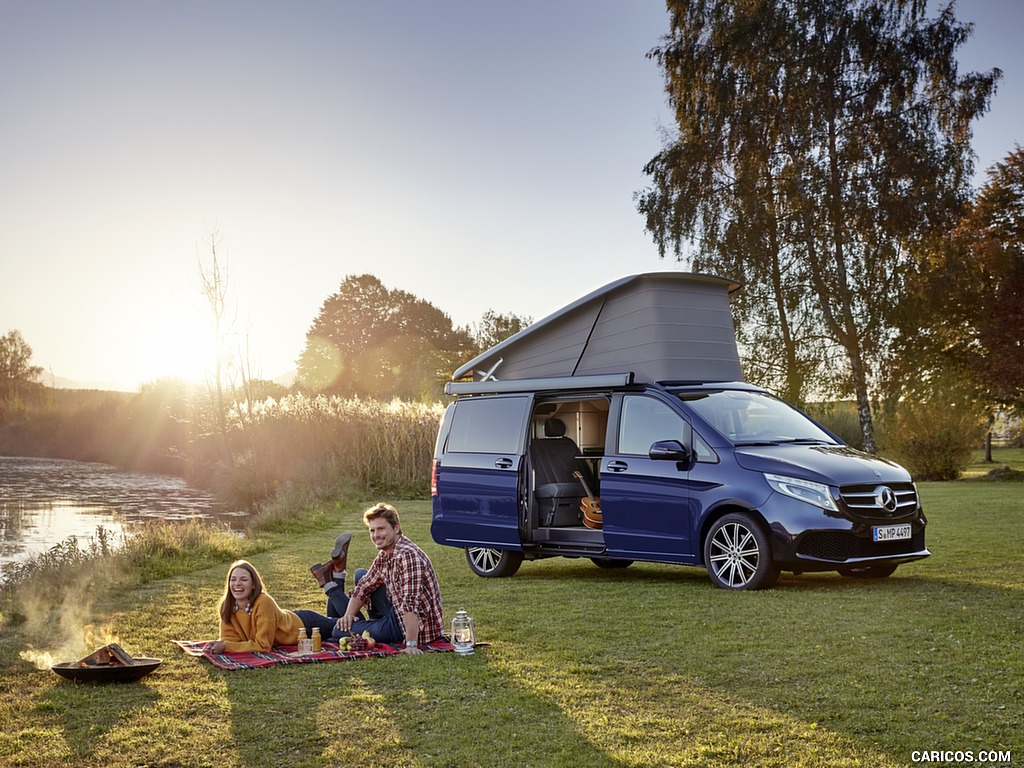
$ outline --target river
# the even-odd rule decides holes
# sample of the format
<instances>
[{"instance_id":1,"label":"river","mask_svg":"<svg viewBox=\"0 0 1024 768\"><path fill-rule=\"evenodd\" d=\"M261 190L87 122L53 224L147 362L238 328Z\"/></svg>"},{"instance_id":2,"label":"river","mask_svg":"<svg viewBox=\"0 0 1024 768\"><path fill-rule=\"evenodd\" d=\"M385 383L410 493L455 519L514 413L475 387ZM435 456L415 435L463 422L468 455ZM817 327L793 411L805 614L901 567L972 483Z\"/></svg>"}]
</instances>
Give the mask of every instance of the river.
<instances>
[{"instance_id":1,"label":"river","mask_svg":"<svg viewBox=\"0 0 1024 768\"><path fill-rule=\"evenodd\" d=\"M106 464L52 459L0 457L0 579L9 565L45 551L71 536L76 536L83 547L94 538L100 525L120 539L120 534L135 523L151 520L182 520L194 517L223 522L230 527L239 529L247 513L230 510L218 502L211 493L190 487L183 479L165 475L123 472Z\"/></svg>"}]
</instances>

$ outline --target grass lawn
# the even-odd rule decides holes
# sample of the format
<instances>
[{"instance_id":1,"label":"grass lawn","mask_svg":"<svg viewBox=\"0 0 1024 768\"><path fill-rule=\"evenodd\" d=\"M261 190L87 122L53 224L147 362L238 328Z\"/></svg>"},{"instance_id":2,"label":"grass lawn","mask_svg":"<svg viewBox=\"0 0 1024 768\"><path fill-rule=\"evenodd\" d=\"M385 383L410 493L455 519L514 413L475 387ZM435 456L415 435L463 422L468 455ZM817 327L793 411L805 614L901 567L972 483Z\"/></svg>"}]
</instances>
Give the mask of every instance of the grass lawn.
<instances>
[{"instance_id":1,"label":"grass lawn","mask_svg":"<svg viewBox=\"0 0 1024 768\"><path fill-rule=\"evenodd\" d=\"M923 483L931 559L901 567L891 579L864 582L827 574L782 577L775 590L736 594L713 588L701 569L637 564L625 570L602 570L585 560L528 561L514 578L489 580L472 576L460 552L431 542L427 502L400 503L405 531L429 552L439 574L448 615L463 607L474 617L482 646L472 658L442 654L228 672L184 656L168 641L214 637L215 611L228 563L132 590L99 592L86 613L92 622L107 623L130 654L164 657L162 668L137 684L75 686L18 658L26 639L16 630L0 635L0 765L20 766L418 766L909 766L916 751L971 751L978 766L981 751L1010 752L1010 765L1024 765L1024 555L1024 509L1020 483ZM270 549L252 557L272 594L286 608L322 608L307 566L326 555L339 528L358 530L349 558L353 567L366 564L374 553L354 508L329 529L269 537ZM49 648L56 649L67 629L54 628Z\"/></svg>"},{"instance_id":2,"label":"grass lawn","mask_svg":"<svg viewBox=\"0 0 1024 768\"><path fill-rule=\"evenodd\" d=\"M1006 468L1018 472L1024 472L1024 448L997 448L992 450L992 462L987 464L984 460L984 451L979 449L975 451L973 460L963 474L963 478L972 479L981 477L995 470Z\"/></svg>"}]
</instances>

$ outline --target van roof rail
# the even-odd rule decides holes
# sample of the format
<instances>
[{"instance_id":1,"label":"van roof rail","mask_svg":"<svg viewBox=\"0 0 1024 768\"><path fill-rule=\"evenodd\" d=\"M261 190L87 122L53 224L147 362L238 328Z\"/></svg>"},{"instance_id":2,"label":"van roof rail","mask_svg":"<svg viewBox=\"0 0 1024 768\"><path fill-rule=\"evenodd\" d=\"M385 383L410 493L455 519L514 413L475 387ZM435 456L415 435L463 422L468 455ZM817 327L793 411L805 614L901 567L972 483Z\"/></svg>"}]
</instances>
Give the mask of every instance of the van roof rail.
<instances>
[{"instance_id":1,"label":"van roof rail","mask_svg":"<svg viewBox=\"0 0 1024 768\"><path fill-rule=\"evenodd\" d=\"M600 374L529 379L506 380L466 381L448 382L445 386L445 393L449 395L459 395L505 393L533 391L571 390L614 388L632 384L635 375L631 372L612 374Z\"/></svg>"}]
</instances>

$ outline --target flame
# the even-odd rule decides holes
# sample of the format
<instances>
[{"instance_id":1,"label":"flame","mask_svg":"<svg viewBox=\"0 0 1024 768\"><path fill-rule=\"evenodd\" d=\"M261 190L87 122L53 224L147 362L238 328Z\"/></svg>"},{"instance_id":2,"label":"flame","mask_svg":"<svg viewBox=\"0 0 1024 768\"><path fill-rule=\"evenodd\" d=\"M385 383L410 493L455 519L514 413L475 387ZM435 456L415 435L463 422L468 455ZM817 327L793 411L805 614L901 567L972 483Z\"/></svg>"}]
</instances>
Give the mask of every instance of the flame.
<instances>
[{"instance_id":1,"label":"flame","mask_svg":"<svg viewBox=\"0 0 1024 768\"><path fill-rule=\"evenodd\" d=\"M114 643L120 643L118 636L112 632L112 624L109 623L99 628L92 624L85 625L82 630L83 639L86 646L91 647L99 647Z\"/></svg>"},{"instance_id":2,"label":"flame","mask_svg":"<svg viewBox=\"0 0 1024 768\"><path fill-rule=\"evenodd\" d=\"M19 653L20 658L33 664L38 669L46 670L59 663L76 660L87 655L97 648L113 643L120 643L117 635L112 632L112 624L108 624L98 627L93 624L87 624L80 630L80 638L75 638L68 634L69 639L58 648L51 651L37 649L30 645L24 650Z\"/></svg>"}]
</instances>

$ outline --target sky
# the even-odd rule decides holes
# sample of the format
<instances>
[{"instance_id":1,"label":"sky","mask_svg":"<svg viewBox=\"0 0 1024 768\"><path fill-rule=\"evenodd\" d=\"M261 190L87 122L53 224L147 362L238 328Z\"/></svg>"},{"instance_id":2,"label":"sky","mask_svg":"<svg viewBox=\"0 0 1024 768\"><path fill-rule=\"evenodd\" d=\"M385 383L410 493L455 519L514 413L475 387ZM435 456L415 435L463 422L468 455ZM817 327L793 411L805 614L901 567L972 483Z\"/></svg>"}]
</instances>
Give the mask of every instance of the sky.
<instances>
[{"instance_id":1,"label":"sky","mask_svg":"<svg viewBox=\"0 0 1024 768\"><path fill-rule=\"evenodd\" d=\"M292 370L320 307L347 276L368 273L434 304L461 326L472 326L489 310L539 319L622 275L685 267L659 258L633 197L648 184L642 172L672 125L660 71L645 55L669 29L663 1L586 0L327 2L92 0L0 0L0 334L17 329L31 347L46 382L131 391L162 376L203 377L213 358L212 325L202 296L199 264L209 265L212 240L226 272L234 337L257 375L272 379ZM992 109L974 125L979 174L1024 142L1024 56L1016 34L1024 25L1024 4L1014 0L960 0L956 16L977 26L959 57L961 71L1004 70Z\"/></svg>"}]
</instances>

